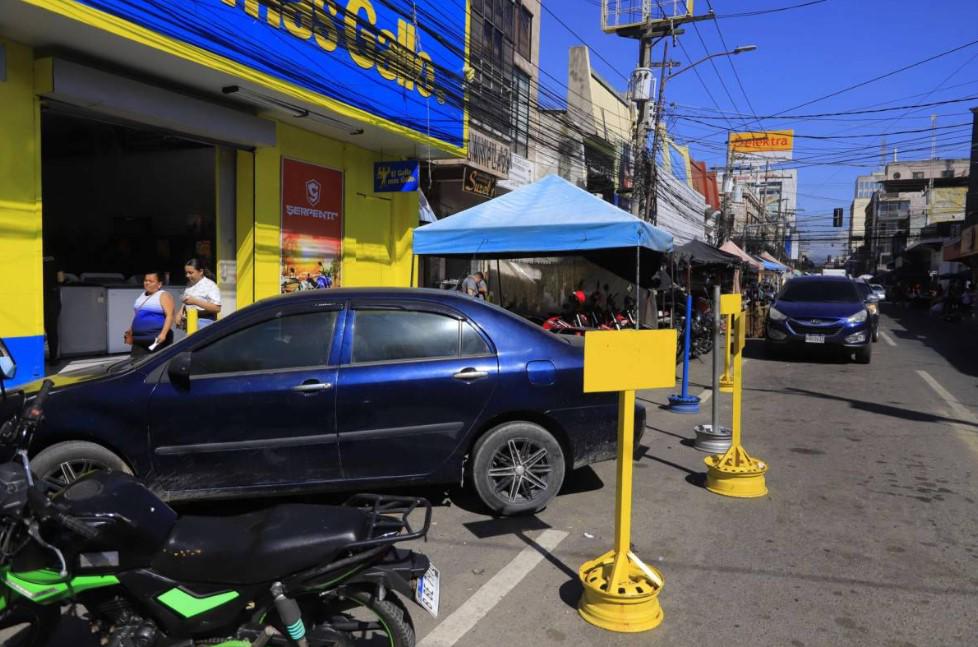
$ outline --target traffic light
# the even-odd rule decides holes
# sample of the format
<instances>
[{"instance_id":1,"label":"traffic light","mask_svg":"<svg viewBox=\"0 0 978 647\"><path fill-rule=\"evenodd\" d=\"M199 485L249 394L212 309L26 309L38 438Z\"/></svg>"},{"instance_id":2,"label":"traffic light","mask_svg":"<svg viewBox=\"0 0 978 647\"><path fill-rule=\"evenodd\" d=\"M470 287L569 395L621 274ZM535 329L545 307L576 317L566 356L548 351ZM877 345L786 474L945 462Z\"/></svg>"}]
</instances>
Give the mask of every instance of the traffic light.
<instances>
[{"instance_id":1,"label":"traffic light","mask_svg":"<svg viewBox=\"0 0 978 647\"><path fill-rule=\"evenodd\" d=\"M833 227L843 227L843 208L834 208L833 213Z\"/></svg>"}]
</instances>

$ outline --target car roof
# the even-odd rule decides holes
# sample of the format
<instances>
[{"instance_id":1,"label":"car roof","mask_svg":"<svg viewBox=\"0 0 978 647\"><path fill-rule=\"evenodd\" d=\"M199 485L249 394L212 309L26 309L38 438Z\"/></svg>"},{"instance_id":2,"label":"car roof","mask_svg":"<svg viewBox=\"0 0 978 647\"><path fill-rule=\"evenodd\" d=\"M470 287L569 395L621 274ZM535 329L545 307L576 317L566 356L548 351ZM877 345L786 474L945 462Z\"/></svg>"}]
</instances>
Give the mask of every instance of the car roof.
<instances>
[{"instance_id":1,"label":"car roof","mask_svg":"<svg viewBox=\"0 0 978 647\"><path fill-rule=\"evenodd\" d=\"M854 282L850 278L842 276L822 275L808 275L792 278L791 282L799 281L802 282L816 282L820 281L835 282Z\"/></svg>"},{"instance_id":2,"label":"car roof","mask_svg":"<svg viewBox=\"0 0 978 647\"><path fill-rule=\"evenodd\" d=\"M479 301L458 291L427 288L374 287L365 287L361 288L332 288L324 290L303 290L288 294L278 295L261 300L265 303L278 302L286 300L290 303L294 303L300 300L313 301L320 301L325 297L337 299L351 299L361 297L389 297L405 299L420 299L445 302L460 301L467 303L471 303Z\"/></svg>"}]
</instances>

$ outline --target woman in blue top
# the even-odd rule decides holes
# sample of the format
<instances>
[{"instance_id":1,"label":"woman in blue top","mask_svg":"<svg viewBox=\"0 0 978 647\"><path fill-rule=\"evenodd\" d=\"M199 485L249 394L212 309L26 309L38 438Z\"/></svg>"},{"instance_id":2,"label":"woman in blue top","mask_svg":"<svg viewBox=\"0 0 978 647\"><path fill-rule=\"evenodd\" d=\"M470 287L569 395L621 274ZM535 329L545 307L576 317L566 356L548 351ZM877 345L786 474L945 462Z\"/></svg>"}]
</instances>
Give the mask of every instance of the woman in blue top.
<instances>
[{"instance_id":1,"label":"woman in blue top","mask_svg":"<svg viewBox=\"0 0 978 647\"><path fill-rule=\"evenodd\" d=\"M132 346L132 355L137 356L153 352L172 343L173 337L172 327L175 309L173 297L162 289L162 273L152 272L144 275L144 292L134 301L134 315L130 329L125 334L126 341Z\"/></svg>"}]
</instances>

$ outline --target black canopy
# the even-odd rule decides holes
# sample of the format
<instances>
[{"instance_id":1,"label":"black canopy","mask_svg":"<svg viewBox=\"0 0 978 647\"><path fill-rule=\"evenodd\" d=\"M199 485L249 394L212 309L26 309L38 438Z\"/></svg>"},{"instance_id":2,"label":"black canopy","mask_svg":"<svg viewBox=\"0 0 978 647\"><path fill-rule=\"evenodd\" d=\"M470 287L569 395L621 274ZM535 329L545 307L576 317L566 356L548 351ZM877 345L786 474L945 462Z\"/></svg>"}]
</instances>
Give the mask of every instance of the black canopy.
<instances>
[{"instance_id":1,"label":"black canopy","mask_svg":"<svg viewBox=\"0 0 978 647\"><path fill-rule=\"evenodd\" d=\"M738 266L743 262L741 258L718 249L698 240L694 240L674 249L673 253L675 259L698 265L713 265Z\"/></svg>"}]
</instances>

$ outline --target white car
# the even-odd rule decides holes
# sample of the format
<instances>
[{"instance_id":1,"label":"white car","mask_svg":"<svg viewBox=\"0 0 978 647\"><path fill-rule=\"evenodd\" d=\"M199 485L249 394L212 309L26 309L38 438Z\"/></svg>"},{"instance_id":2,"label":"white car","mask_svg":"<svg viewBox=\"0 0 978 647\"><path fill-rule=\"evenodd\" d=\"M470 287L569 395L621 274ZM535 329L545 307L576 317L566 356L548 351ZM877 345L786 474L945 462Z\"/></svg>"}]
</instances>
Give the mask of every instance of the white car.
<instances>
[{"instance_id":1,"label":"white car","mask_svg":"<svg viewBox=\"0 0 978 647\"><path fill-rule=\"evenodd\" d=\"M883 285L877 284L870 284L872 291L879 301L884 301L886 297L886 291Z\"/></svg>"}]
</instances>

